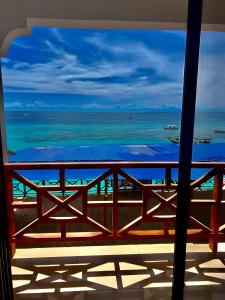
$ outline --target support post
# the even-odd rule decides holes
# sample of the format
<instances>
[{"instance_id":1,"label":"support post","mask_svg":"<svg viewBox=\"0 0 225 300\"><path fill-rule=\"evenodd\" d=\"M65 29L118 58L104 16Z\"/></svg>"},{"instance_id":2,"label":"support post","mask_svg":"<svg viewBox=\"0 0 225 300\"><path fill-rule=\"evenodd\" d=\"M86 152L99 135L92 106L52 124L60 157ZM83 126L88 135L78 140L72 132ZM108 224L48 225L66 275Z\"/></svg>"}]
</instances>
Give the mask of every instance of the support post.
<instances>
[{"instance_id":1,"label":"support post","mask_svg":"<svg viewBox=\"0 0 225 300\"><path fill-rule=\"evenodd\" d=\"M8 207L6 197L5 176L4 168L4 164L7 160L7 150L5 134L5 125L4 110L3 89L1 69L1 64L0 66L0 131L1 135L0 142L0 199L0 284L1 300L13 300L12 276L11 271L11 260L9 234L9 226Z\"/></svg>"},{"instance_id":2,"label":"support post","mask_svg":"<svg viewBox=\"0 0 225 300\"><path fill-rule=\"evenodd\" d=\"M202 7L202 0L189 0L188 5L187 35L186 42L185 68L184 71L183 96L181 125L179 162L178 186L177 195L177 205L176 228L173 277L172 300L182 300L184 292L185 265L186 253L187 229L188 225L190 198L190 189L191 169L194 126L196 100L197 82L200 39L201 29Z\"/></svg>"}]
</instances>

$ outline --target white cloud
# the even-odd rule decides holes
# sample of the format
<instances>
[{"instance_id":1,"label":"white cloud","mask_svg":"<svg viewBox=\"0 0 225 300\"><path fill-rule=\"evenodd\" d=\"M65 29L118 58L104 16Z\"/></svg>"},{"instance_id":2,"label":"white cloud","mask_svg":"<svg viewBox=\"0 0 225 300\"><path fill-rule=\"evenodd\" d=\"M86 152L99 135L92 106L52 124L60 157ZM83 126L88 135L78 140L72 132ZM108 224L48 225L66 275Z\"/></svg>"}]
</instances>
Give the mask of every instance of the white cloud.
<instances>
[{"instance_id":1,"label":"white cloud","mask_svg":"<svg viewBox=\"0 0 225 300\"><path fill-rule=\"evenodd\" d=\"M79 104L79 108L83 110L90 110L88 109L93 110L91 109L97 110L95 109L100 110L112 109L115 107L112 105L103 103L91 102L92 103L88 103L80 105Z\"/></svg>"},{"instance_id":2,"label":"white cloud","mask_svg":"<svg viewBox=\"0 0 225 300\"><path fill-rule=\"evenodd\" d=\"M23 105L27 108L49 108L53 107L49 104L42 101L39 101L37 100L31 103L27 103Z\"/></svg>"},{"instance_id":3,"label":"white cloud","mask_svg":"<svg viewBox=\"0 0 225 300\"><path fill-rule=\"evenodd\" d=\"M116 105L128 109L137 108L142 109L159 107L163 105L180 107L182 98L183 68L183 61L179 58L171 58L170 53L164 55L158 50L152 49L143 42L138 41L108 40L105 34L94 34L84 40L94 46L101 52L108 53L112 60L104 56L90 64L83 63L76 54L65 51L68 42L58 29L50 29L60 46L56 45L49 40L44 41L47 50L54 55L48 63L29 63L13 61L8 58L2 58L4 87L5 91L17 93L26 92L44 94L48 93L89 95L94 97L98 96L106 100L102 103L90 100L91 103L79 104L82 109L91 109L112 108ZM222 54L225 37L225 33L203 33L200 60L197 105L204 108L217 107L225 108L224 94L225 86L225 50ZM32 103L23 104L18 101L6 103L6 107L12 107L43 108L72 107L65 104L51 104L41 101L36 101ZM138 69L147 69L152 70L152 78L146 75L137 76ZM185 33L170 31L171 35L175 34L181 37L185 37ZM117 77L125 80L113 81L103 79ZM27 48L33 48L28 45L21 45ZM220 45L220 54L216 45ZM154 79L158 77L160 81ZM135 80L131 79L133 75Z\"/></svg>"},{"instance_id":4,"label":"white cloud","mask_svg":"<svg viewBox=\"0 0 225 300\"><path fill-rule=\"evenodd\" d=\"M180 79L180 76L182 76L183 69L181 65L183 63L180 61L176 62L171 60L171 58L167 55L163 54L158 51L152 49L142 42L138 41L107 41L102 34L96 34L84 40L89 43L93 45L102 50L107 51L123 59L128 60L135 69L140 68L148 68L153 69L156 73L167 77L171 79Z\"/></svg>"},{"instance_id":5,"label":"white cloud","mask_svg":"<svg viewBox=\"0 0 225 300\"><path fill-rule=\"evenodd\" d=\"M2 62L0 63L4 63L2 64L10 62L10 59L9 59L5 57L1 57L0 61Z\"/></svg>"},{"instance_id":6,"label":"white cloud","mask_svg":"<svg viewBox=\"0 0 225 300\"><path fill-rule=\"evenodd\" d=\"M19 108L23 106L23 104L21 102L17 101L13 102L8 103L8 102L4 104L6 108Z\"/></svg>"},{"instance_id":7,"label":"white cloud","mask_svg":"<svg viewBox=\"0 0 225 300\"><path fill-rule=\"evenodd\" d=\"M224 73L225 67L225 54L205 54L200 55L199 74L198 79L197 102L197 106L202 107L214 108L217 107L221 109L225 109L225 71Z\"/></svg>"},{"instance_id":8,"label":"white cloud","mask_svg":"<svg viewBox=\"0 0 225 300\"><path fill-rule=\"evenodd\" d=\"M45 94L45 93L68 94L77 94L95 96L99 96L110 102L105 106L112 107L117 104L124 107L131 108L135 106L146 108L156 105L159 106L164 102L174 106L180 106L181 102L182 88L183 62L179 61L174 61L167 55L161 53L146 46L143 42L131 41L114 41L108 42L103 35L94 35L85 41L96 46L100 50L108 52L114 57L113 61L105 58L100 59L92 64L82 64L77 55L66 52L62 47L58 47L48 40L44 41L47 47L55 56L49 62L32 64L13 61L6 61L11 63L3 65L3 76L5 91L17 93L25 92ZM135 77L135 80L130 80L130 77L136 76L139 69L150 69L153 73L152 78L145 76ZM28 104L31 107L47 108L48 103L37 103ZM63 45L64 41L58 30L52 30L55 36ZM104 79L112 77L117 77L125 80L115 82L108 80L103 83ZM103 106L103 104L89 103L90 107L97 108L96 105ZM161 82L154 80L156 75L161 78ZM138 99L141 101L136 104L134 99Z\"/></svg>"}]
</instances>

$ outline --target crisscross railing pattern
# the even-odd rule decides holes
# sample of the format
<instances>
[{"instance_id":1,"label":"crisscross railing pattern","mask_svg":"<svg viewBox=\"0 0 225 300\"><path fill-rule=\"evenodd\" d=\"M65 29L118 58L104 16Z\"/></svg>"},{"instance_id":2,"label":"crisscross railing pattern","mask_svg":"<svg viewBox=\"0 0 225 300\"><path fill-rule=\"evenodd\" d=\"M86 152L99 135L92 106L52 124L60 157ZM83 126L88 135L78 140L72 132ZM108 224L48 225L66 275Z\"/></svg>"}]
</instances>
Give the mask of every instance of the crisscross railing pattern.
<instances>
[{"instance_id":1,"label":"crisscross railing pattern","mask_svg":"<svg viewBox=\"0 0 225 300\"><path fill-rule=\"evenodd\" d=\"M7 193L7 200L9 205L10 227L10 237L13 249L17 243L89 240L106 240L148 238L173 238L175 234L174 224L176 218L177 184L172 179L172 169L178 169L178 163L172 162L112 162L100 163L13 163L5 165ZM206 169L205 174L190 183L192 194L189 221L188 238L208 238L211 249L216 252L219 238L225 237L225 220L223 210L224 205L223 194L223 180L225 163L192 163L193 168ZM159 183L153 184L151 179L141 180L134 178L129 169L141 168L164 169L164 178ZM50 170L54 169L59 171L59 177L56 184L46 184L50 178L45 178L36 182L23 175L23 170ZM67 178L67 169L98 169L102 173L92 180L83 180L82 184L75 178ZM35 193L33 197L16 198L13 194L13 180L21 184ZM211 196L209 190L207 196L202 197L204 191L200 191L196 198L196 194L203 184L210 180L213 184ZM33 219L28 218L26 223L26 214L21 223L21 210L33 211ZM107 189L109 180L112 186L111 190ZM89 191L95 187L96 191L95 195ZM105 187L101 188L101 182L105 182ZM50 223L51 231L47 231ZM45 185L41 184L45 179ZM135 187L132 191L129 187Z\"/></svg>"}]
</instances>

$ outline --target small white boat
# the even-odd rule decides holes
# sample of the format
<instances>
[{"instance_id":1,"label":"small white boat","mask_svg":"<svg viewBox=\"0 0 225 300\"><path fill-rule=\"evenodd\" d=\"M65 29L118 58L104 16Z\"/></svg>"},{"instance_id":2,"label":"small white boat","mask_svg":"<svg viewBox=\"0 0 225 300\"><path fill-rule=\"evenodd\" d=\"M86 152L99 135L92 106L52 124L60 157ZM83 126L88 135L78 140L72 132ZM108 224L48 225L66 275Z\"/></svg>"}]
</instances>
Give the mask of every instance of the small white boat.
<instances>
[{"instance_id":1,"label":"small white boat","mask_svg":"<svg viewBox=\"0 0 225 300\"><path fill-rule=\"evenodd\" d=\"M163 128L166 130L178 130L178 127L177 126L173 124L170 124L165 127Z\"/></svg>"}]
</instances>

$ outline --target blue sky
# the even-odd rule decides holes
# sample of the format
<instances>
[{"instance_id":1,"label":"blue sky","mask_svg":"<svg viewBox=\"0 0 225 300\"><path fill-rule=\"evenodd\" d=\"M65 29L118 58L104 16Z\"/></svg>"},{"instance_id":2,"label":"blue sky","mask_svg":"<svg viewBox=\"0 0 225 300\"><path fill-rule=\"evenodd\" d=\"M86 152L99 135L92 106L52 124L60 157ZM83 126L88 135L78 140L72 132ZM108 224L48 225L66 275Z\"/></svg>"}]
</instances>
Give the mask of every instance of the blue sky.
<instances>
[{"instance_id":1,"label":"blue sky","mask_svg":"<svg viewBox=\"0 0 225 300\"><path fill-rule=\"evenodd\" d=\"M6 110L14 110L26 111L30 110L49 111L179 111L181 107L185 43L185 32L179 31L122 30L98 30L43 28L34 28L31 36L17 38L13 43L6 57L1 60L2 65L5 103ZM197 105L199 110L225 110L224 92L225 88L225 33L204 32L202 36Z\"/></svg>"}]
</instances>

